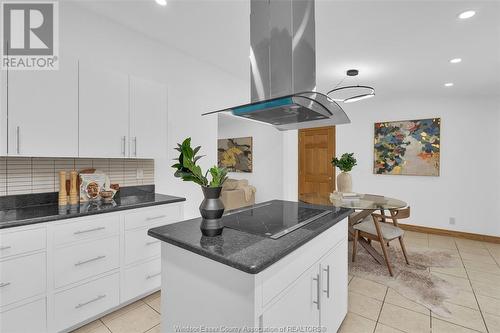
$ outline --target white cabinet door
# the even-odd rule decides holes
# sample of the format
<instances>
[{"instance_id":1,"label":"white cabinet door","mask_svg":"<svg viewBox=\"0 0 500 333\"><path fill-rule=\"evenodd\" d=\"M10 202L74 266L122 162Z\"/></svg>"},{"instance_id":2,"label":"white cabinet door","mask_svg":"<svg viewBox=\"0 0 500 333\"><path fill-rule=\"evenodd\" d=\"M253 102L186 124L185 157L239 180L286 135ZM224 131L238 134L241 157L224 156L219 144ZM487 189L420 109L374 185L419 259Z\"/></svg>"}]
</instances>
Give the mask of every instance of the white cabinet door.
<instances>
[{"instance_id":1,"label":"white cabinet door","mask_svg":"<svg viewBox=\"0 0 500 333\"><path fill-rule=\"evenodd\" d=\"M326 332L337 332L347 312L348 306L348 266L347 241L343 241L326 257L320 262L321 272L321 326L326 328Z\"/></svg>"},{"instance_id":2,"label":"white cabinet door","mask_svg":"<svg viewBox=\"0 0 500 333\"><path fill-rule=\"evenodd\" d=\"M111 158L128 156L128 149L127 144L128 138L129 90L128 75L111 71L105 68L96 68L80 61L79 73L79 157L96 157Z\"/></svg>"},{"instance_id":3,"label":"white cabinet door","mask_svg":"<svg viewBox=\"0 0 500 333\"><path fill-rule=\"evenodd\" d=\"M5 333L27 333L31 332L42 333L47 332L47 324L46 299L44 298L37 301L0 313L0 332Z\"/></svg>"},{"instance_id":4,"label":"white cabinet door","mask_svg":"<svg viewBox=\"0 0 500 333\"><path fill-rule=\"evenodd\" d=\"M8 155L15 156L73 157L78 156L78 64L77 60L62 57L59 70L39 71L8 71Z\"/></svg>"},{"instance_id":5,"label":"white cabinet door","mask_svg":"<svg viewBox=\"0 0 500 333\"><path fill-rule=\"evenodd\" d=\"M263 317L263 325L264 329L268 329L286 328L292 326L306 326L315 327L319 326L320 320L320 312L319 308L320 296L319 266L315 265L304 273L301 276L288 291L286 291L285 295L264 312Z\"/></svg>"},{"instance_id":6,"label":"white cabinet door","mask_svg":"<svg viewBox=\"0 0 500 333\"><path fill-rule=\"evenodd\" d=\"M130 157L147 158L164 157L167 153L167 87L159 83L135 77L130 77L130 140L129 147Z\"/></svg>"}]
</instances>

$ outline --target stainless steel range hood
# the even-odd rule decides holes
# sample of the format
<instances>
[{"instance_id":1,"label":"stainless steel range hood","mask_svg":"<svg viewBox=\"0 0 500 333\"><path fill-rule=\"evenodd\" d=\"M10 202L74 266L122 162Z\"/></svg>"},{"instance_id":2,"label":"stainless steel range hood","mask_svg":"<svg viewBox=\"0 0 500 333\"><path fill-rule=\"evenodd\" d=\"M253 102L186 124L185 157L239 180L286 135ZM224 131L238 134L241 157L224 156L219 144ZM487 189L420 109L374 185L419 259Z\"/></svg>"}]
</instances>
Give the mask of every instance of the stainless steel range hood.
<instances>
[{"instance_id":1,"label":"stainless steel range hood","mask_svg":"<svg viewBox=\"0 0 500 333\"><path fill-rule=\"evenodd\" d=\"M316 91L315 25L314 0L251 0L250 30L251 44L250 56L251 82L251 95L252 103L206 113L204 115L222 112L229 113L235 116L270 124L281 130L286 130L317 127L350 123L349 119L341 107L325 95Z\"/></svg>"}]
</instances>

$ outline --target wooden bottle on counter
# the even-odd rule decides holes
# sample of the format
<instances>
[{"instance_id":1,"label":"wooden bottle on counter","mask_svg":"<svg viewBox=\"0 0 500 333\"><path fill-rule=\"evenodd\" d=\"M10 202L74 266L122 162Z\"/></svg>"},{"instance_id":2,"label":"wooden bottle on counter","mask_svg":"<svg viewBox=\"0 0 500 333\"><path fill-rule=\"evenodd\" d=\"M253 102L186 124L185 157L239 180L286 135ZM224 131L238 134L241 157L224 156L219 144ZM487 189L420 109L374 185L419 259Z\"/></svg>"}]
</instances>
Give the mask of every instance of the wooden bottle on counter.
<instances>
[{"instance_id":1,"label":"wooden bottle on counter","mask_svg":"<svg viewBox=\"0 0 500 333\"><path fill-rule=\"evenodd\" d=\"M60 171L59 174L59 180L60 186L59 191L58 202L59 206L66 206L68 202L67 201L66 181L66 171Z\"/></svg>"},{"instance_id":2,"label":"wooden bottle on counter","mask_svg":"<svg viewBox=\"0 0 500 333\"><path fill-rule=\"evenodd\" d=\"M70 174L70 185L69 204L71 205L75 205L79 203L79 196L77 188L78 182L78 172L76 171L71 171Z\"/></svg>"}]
</instances>

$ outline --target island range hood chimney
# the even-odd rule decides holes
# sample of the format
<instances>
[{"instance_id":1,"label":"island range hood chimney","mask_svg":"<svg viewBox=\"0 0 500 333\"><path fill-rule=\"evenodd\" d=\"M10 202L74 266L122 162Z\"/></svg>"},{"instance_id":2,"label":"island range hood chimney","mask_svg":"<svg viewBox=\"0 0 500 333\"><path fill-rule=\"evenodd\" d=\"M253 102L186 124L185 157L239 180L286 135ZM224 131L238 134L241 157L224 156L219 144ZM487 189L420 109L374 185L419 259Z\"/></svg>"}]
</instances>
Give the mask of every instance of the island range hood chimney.
<instances>
[{"instance_id":1,"label":"island range hood chimney","mask_svg":"<svg viewBox=\"0 0 500 333\"><path fill-rule=\"evenodd\" d=\"M286 130L336 125L350 123L349 119L343 110L339 105L324 94L316 92L315 17L315 12L314 0L251 0L250 31L251 46L250 53L251 85L251 103L203 114L207 115L221 112L256 121L270 124L281 130Z\"/></svg>"}]
</instances>

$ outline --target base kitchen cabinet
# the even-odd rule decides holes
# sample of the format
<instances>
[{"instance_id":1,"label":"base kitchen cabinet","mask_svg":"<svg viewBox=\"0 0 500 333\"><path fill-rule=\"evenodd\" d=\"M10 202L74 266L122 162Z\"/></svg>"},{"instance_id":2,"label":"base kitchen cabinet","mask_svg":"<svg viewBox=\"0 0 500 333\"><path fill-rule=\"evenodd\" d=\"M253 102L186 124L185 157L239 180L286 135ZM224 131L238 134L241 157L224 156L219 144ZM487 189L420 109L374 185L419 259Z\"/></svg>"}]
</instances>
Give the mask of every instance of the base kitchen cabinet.
<instances>
[{"instance_id":1,"label":"base kitchen cabinet","mask_svg":"<svg viewBox=\"0 0 500 333\"><path fill-rule=\"evenodd\" d=\"M147 235L147 230L152 227L180 221L183 215L183 202L177 202L135 209L41 223L32 225L0 229L0 333L33 332L67 332L149 294L159 289L161 282L160 246L159 241ZM128 246L132 246L133 252L129 251Z\"/></svg>"},{"instance_id":2,"label":"base kitchen cabinet","mask_svg":"<svg viewBox=\"0 0 500 333\"><path fill-rule=\"evenodd\" d=\"M319 268L316 264L299 277L277 302L271 305L264 313L262 317L263 327L272 328L295 326L299 327L302 326L315 327L319 326L320 319L319 294L318 296L319 286Z\"/></svg>"},{"instance_id":3,"label":"base kitchen cabinet","mask_svg":"<svg viewBox=\"0 0 500 333\"><path fill-rule=\"evenodd\" d=\"M55 332L60 332L81 322L98 315L108 310L116 307L120 304L119 287L119 273L94 280L80 285L76 287L55 294L54 301L54 324Z\"/></svg>"},{"instance_id":4,"label":"base kitchen cabinet","mask_svg":"<svg viewBox=\"0 0 500 333\"><path fill-rule=\"evenodd\" d=\"M348 309L348 289L341 286L348 286L348 261L346 258L348 251L347 247L348 245L347 241L342 241L325 257L320 262L321 277L320 298L320 322L322 327L339 327L343 320Z\"/></svg>"},{"instance_id":5,"label":"base kitchen cabinet","mask_svg":"<svg viewBox=\"0 0 500 333\"><path fill-rule=\"evenodd\" d=\"M336 332L347 313L348 280L347 259L347 217L352 210L332 208L332 212L327 212L313 222L280 238L273 239L233 229L227 229L215 240L204 238L199 230L200 219L194 219L151 229L148 234L162 241L162 296L162 333L199 327L226 327L247 331L292 332ZM281 201L277 200L255 205L254 212L241 211L245 223L260 223L267 226L264 220L267 216L274 217L273 224L280 218L271 208L280 207ZM307 210L318 206L296 203ZM248 216L257 216L254 220Z\"/></svg>"},{"instance_id":6,"label":"base kitchen cabinet","mask_svg":"<svg viewBox=\"0 0 500 333\"><path fill-rule=\"evenodd\" d=\"M46 297L15 308L1 312L0 309L0 332L13 333L29 333L34 332L39 333L43 333L47 332L47 310Z\"/></svg>"}]
</instances>

